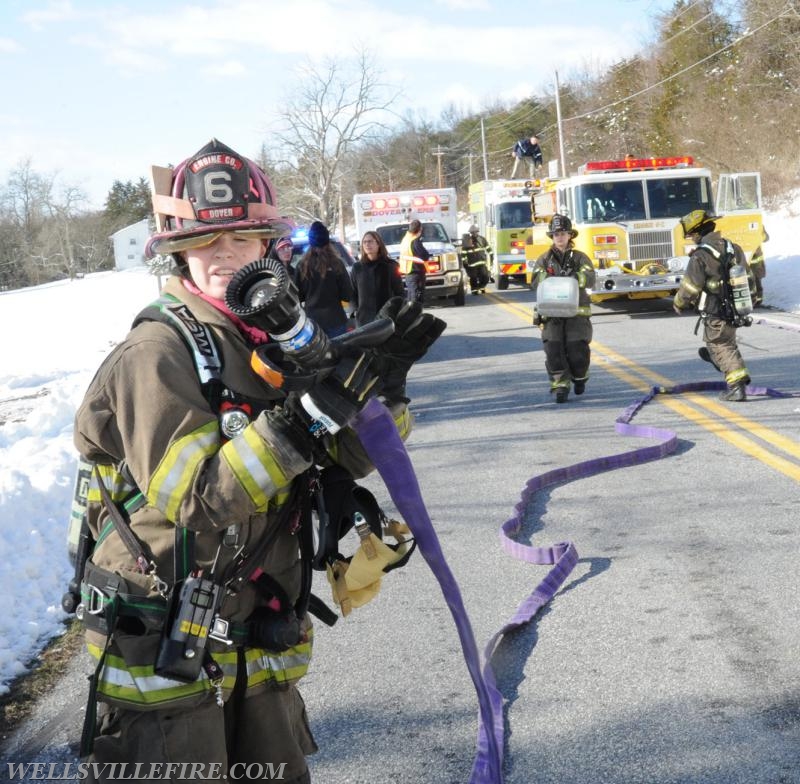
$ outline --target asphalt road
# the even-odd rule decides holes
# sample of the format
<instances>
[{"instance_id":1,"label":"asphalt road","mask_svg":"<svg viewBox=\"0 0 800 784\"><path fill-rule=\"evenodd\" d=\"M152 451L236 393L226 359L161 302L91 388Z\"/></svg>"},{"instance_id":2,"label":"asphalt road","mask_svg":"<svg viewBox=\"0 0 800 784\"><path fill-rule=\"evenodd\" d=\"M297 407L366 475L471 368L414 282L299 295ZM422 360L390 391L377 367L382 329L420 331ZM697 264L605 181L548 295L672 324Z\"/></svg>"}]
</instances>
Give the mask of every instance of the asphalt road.
<instances>
[{"instance_id":1,"label":"asphalt road","mask_svg":"<svg viewBox=\"0 0 800 784\"><path fill-rule=\"evenodd\" d=\"M528 626L505 637L492 662L506 702L506 784L800 784L800 694L797 554L800 550L797 509L800 492L800 398L759 397L742 404L722 403L706 392L680 396L660 395L640 411L633 422L676 431L677 451L660 460L559 484L536 494L527 506L521 540L536 545L574 541L581 559L554 600ZM720 379L698 356L694 316L674 316L668 301L595 306L592 374L585 396L556 407L549 395L539 334L530 324L531 293L515 288L469 299L463 308L433 306L449 327L411 376L409 387L417 424L408 446L430 514L465 600L479 648L505 623L549 570L510 559L498 546L498 529L512 514L527 480L543 472L653 443L616 435L614 423L623 410L653 387ZM466 784L475 750L477 704L456 634L438 585L421 557L415 556L408 566L387 576L379 598L329 629L318 624L314 662L302 688L320 751L311 761L313 780L327 784ZM3 760L73 762L90 664L83 658L5 748ZM741 347L755 384L799 394L800 318L764 310L765 322L740 331ZM390 513L392 504L378 477L366 480Z\"/></svg>"}]
</instances>

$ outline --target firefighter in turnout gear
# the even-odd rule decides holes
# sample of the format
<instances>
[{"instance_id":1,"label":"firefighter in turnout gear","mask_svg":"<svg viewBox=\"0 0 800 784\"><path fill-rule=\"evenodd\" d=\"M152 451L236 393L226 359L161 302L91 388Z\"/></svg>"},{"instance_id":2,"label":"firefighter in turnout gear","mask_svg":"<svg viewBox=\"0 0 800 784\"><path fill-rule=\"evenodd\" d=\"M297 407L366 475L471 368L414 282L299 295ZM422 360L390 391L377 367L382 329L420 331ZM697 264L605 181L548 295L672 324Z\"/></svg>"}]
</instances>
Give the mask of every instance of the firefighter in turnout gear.
<instances>
[{"instance_id":1,"label":"firefighter in turnout gear","mask_svg":"<svg viewBox=\"0 0 800 784\"><path fill-rule=\"evenodd\" d=\"M674 298L674 308L678 313L691 307L696 307L704 324L704 347L699 350L700 357L712 364L725 376L727 388L719 397L725 401L742 402L746 400L746 387L750 382L750 377L737 345L737 327L751 324L749 313L752 309L750 296L755 288L754 279L747 264L745 254L740 246L725 239L716 230L715 217L704 210L695 210L681 219L684 236L695 243L696 247L691 251L686 273ZM740 283L736 284L730 273L738 268Z\"/></svg>"},{"instance_id":2,"label":"firefighter in turnout gear","mask_svg":"<svg viewBox=\"0 0 800 784\"><path fill-rule=\"evenodd\" d=\"M244 770L278 770L282 781L300 784L311 781L305 757L317 749L296 684L308 670L313 637L307 609L326 616L310 595L308 503L315 467L341 467L357 478L374 470L348 421L317 439L292 395L272 385L250 368L254 348L275 344L269 334L236 316L226 302L229 283L242 268L263 257L293 228L277 210L272 182L256 164L215 140L174 168L154 167L152 187L156 229L147 244L147 255L170 254L177 265L157 304L141 313L128 335L103 362L76 413L74 442L84 461L93 466L85 518L95 544L84 570L77 616L84 621L89 651L96 663L80 751L104 771L103 763L201 763L225 777L248 780ZM324 379L326 393L357 408L369 398L354 395L350 379L335 371ZM398 298L395 334L387 340L404 340L399 324L403 309L413 308L438 337L442 322ZM402 438L411 431L411 418L403 402L390 406ZM413 361L417 343L406 342L405 370ZM157 318L155 311L169 311L171 318ZM220 371L216 377L204 373L213 366ZM378 357L382 344L369 350Z\"/></svg>"},{"instance_id":3,"label":"firefighter in turnout gear","mask_svg":"<svg viewBox=\"0 0 800 784\"><path fill-rule=\"evenodd\" d=\"M568 217L556 213L549 223L547 234L553 241L551 248L537 259L533 268L532 285L535 292L543 281L554 276L576 278L579 287L577 312L575 316L565 318L536 315L534 323L541 326L546 368L550 380L551 390L558 404L567 402L571 384L576 395L583 395L589 375L590 357L590 343L592 338L591 309L590 299L586 289L595 286L595 272L591 261L587 255L573 248L573 240L578 234Z\"/></svg>"},{"instance_id":4,"label":"firefighter in turnout gear","mask_svg":"<svg viewBox=\"0 0 800 784\"><path fill-rule=\"evenodd\" d=\"M753 308L762 306L764 297L763 286L763 280L766 276L766 268L763 247L763 242L769 241L769 236L766 230L762 226L762 242L754 252L750 260L749 265L753 275L755 287L755 291L753 295Z\"/></svg>"},{"instance_id":5,"label":"firefighter in turnout gear","mask_svg":"<svg viewBox=\"0 0 800 784\"><path fill-rule=\"evenodd\" d=\"M468 275L472 294L476 295L484 292L491 279L490 269L493 263L493 252L486 238L481 235L477 225L471 225L468 233L463 235L460 253L463 263Z\"/></svg>"}]
</instances>

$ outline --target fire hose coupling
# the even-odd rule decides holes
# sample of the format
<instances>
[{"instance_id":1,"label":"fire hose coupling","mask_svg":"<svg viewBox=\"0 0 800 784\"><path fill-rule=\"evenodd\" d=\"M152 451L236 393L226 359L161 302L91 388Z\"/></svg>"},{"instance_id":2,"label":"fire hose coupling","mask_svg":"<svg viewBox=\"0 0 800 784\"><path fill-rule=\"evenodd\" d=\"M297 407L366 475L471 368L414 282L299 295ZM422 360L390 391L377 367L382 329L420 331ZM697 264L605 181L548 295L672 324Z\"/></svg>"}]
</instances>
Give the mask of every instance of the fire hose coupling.
<instances>
[{"instance_id":1,"label":"fire hose coupling","mask_svg":"<svg viewBox=\"0 0 800 784\"><path fill-rule=\"evenodd\" d=\"M279 260L267 258L254 261L237 272L231 280L226 292L226 304L234 314L247 323L269 334L280 346L283 351L299 364L318 368L335 364L335 355L326 334L311 320L307 317L299 301L299 294L284 265Z\"/></svg>"}]
</instances>

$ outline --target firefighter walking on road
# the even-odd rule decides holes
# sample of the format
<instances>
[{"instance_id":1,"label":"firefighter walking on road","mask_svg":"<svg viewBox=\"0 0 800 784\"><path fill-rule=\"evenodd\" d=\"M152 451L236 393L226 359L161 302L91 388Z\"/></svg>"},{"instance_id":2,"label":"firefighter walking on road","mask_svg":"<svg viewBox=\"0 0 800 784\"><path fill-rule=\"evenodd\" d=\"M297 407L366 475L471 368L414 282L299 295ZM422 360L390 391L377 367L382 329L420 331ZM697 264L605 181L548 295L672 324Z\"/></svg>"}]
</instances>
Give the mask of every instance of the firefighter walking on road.
<instances>
[{"instance_id":1,"label":"firefighter walking on road","mask_svg":"<svg viewBox=\"0 0 800 784\"><path fill-rule=\"evenodd\" d=\"M555 394L556 403L562 404L567 402L571 383L577 396L583 394L588 379L590 360L590 343L592 338L591 309L590 299L586 289L595 286L595 272L591 261L587 255L573 248L573 240L578 234L568 217L556 213L550 221L547 234L553 241L551 248L536 260L533 270L532 283L535 291L544 280L554 276L577 278L579 289L577 314L570 318L535 316L534 324L541 326L546 368L550 380L551 392Z\"/></svg>"},{"instance_id":2,"label":"firefighter walking on road","mask_svg":"<svg viewBox=\"0 0 800 784\"><path fill-rule=\"evenodd\" d=\"M737 345L737 327L748 326L752 320L749 314L752 310L751 292L755 289L753 276L747 264L745 254L740 246L727 240L716 230L715 217L704 210L695 210L682 218L681 223L685 237L696 243L695 249L691 251L686 273L674 298L674 308L678 313L692 306L696 307L704 324L704 339L706 346L699 350L700 356L724 374L727 388L719 397L724 401L741 402L746 401L746 387L751 379Z\"/></svg>"},{"instance_id":3,"label":"firefighter walking on road","mask_svg":"<svg viewBox=\"0 0 800 784\"><path fill-rule=\"evenodd\" d=\"M471 225L468 233L463 235L461 249L461 258L468 275L472 294L476 295L484 292L491 278L490 270L493 264L493 253L488 241L480 234L478 225Z\"/></svg>"}]
</instances>

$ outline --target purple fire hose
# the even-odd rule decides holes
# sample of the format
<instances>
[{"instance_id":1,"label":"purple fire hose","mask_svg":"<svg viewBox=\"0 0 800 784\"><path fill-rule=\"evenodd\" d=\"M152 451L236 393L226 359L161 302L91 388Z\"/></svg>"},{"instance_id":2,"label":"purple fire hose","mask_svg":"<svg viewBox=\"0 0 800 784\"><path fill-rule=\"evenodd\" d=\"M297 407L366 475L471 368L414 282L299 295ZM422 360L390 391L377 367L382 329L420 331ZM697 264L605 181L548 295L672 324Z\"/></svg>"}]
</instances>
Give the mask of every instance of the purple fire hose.
<instances>
[{"instance_id":1,"label":"purple fire hose","mask_svg":"<svg viewBox=\"0 0 800 784\"><path fill-rule=\"evenodd\" d=\"M451 612L460 640L465 661L478 696L481 724L494 724L493 703L481 673L478 649L458 585L446 561L423 500L412 464L390 412L374 397L357 416L352 424L367 454L380 474L398 510L414 535L418 548L439 582L442 592ZM472 781L498 784L502 783L502 747L492 735L487 744L486 753L480 758L481 778L475 778L474 771Z\"/></svg>"},{"instance_id":2,"label":"purple fire hose","mask_svg":"<svg viewBox=\"0 0 800 784\"><path fill-rule=\"evenodd\" d=\"M484 665L481 671L478 649L458 585L445 559L437 536L424 503L412 464L389 410L373 397L352 423L366 452L382 478L396 507L414 535L419 549L439 583L458 632L465 661L477 693L479 705L479 721L477 747L469 784L502 784L505 732L502 710L503 698L496 686L491 659L500 640L505 634L530 622L542 607L554 597L579 560L573 542L564 542L548 547L534 547L522 544L511 539L521 530L526 509L535 493L549 486L661 458L675 451L677 444L677 434L670 430L630 424L636 413L657 395L726 389L725 382L698 382L666 387L653 387L650 393L630 404L615 421L617 434L657 440L655 444L615 455L601 457L553 470L533 477L527 482L511 518L502 525L500 532L501 548L514 558L535 564L553 564L552 569L529 596L520 604L511 620L495 633L484 648ZM763 387L748 386L747 394L780 397L795 396Z\"/></svg>"}]
</instances>

